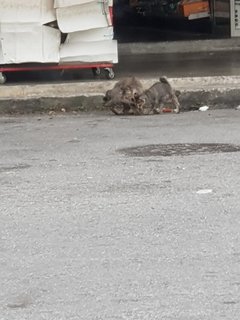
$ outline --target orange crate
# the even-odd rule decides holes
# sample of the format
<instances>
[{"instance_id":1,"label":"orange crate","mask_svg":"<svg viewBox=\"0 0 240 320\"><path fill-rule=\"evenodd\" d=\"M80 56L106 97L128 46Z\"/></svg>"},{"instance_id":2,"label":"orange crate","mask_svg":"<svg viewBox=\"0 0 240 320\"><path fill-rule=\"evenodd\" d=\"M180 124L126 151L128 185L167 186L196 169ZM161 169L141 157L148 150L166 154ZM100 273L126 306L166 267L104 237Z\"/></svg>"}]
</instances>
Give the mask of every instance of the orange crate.
<instances>
[{"instance_id":1,"label":"orange crate","mask_svg":"<svg viewBox=\"0 0 240 320\"><path fill-rule=\"evenodd\" d=\"M188 1L188 2L185 0L186 1L182 1L182 3L180 3L179 9L183 16L187 17L191 15L192 14L200 13L205 12L209 12L210 10L209 6L209 2L207 1L196 1L192 2Z\"/></svg>"},{"instance_id":2,"label":"orange crate","mask_svg":"<svg viewBox=\"0 0 240 320\"><path fill-rule=\"evenodd\" d=\"M137 0L130 0L129 3L130 7L136 7L139 3L139 1Z\"/></svg>"}]
</instances>

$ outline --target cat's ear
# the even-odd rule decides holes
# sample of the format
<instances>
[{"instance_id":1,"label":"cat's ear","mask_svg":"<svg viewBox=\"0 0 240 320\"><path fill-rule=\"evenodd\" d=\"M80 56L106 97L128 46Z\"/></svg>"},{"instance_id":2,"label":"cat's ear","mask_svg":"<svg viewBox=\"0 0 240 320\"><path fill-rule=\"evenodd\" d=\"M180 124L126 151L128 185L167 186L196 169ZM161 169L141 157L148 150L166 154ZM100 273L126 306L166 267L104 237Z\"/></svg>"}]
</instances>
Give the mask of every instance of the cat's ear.
<instances>
[{"instance_id":1,"label":"cat's ear","mask_svg":"<svg viewBox=\"0 0 240 320\"><path fill-rule=\"evenodd\" d=\"M133 94L135 100L139 100L140 98L140 94L138 92L134 92L134 96Z\"/></svg>"},{"instance_id":2,"label":"cat's ear","mask_svg":"<svg viewBox=\"0 0 240 320\"><path fill-rule=\"evenodd\" d=\"M104 101L108 101L111 100L112 96L111 97L112 90L108 90L103 98Z\"/></svg>"},{"instance_id":3,"label":"cat's ear","mask_svg":"<svg viewBox=\"0 0 240 320\"><path fill-rule=\"evenodd\" d=\"M135 98L139 98L139 96L138 92L134 92L134 96Z\"/></svg>"}]
</instances>

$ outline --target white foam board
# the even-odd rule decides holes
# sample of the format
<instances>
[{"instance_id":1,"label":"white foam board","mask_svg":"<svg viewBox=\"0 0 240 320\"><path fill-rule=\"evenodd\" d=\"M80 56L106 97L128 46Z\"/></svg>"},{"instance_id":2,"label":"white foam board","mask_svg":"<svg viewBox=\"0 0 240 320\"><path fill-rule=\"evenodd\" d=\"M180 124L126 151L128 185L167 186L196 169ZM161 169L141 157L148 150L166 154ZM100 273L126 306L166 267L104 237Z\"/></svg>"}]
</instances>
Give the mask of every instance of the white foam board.
<instances>
[{"instance_id":1,"label":"white foam board","mask_svg":"<svg viewBox=\"0 0 240 320\"><path fill-rule=\"evenodd\" d=\"M71 33L69 33L66 39L66 43L84 42L91 41L97 41L112 40L113 38L113 27L105 27L107 28L102 28L92 29L84 31L80 31Z\"/></svg>"},{"instance_id":2,"label":"white foam board","mask_svg":"<svg viewBox=\"0 0 240 320\"><path fill-rule=\"evenodd\" d=\"M72 6L85 4L88 3L96 1L94 0L55 0L54 3L54 8L61 8L68 7ZM97 2L104 2L109 6L113 6L113 0L100 0Z\"/></svg>"},{"instance_id":3,"label":"white foam board","mask_svg":"<svg viewBox=\"0 0 240 320\"><path fill-rule=\"evenodd\" d=\"M113 40L107 41L85 42L81 42L67 43L62 45L60 49L60 62L62 63L71 62L88 63L103 62L118 63L118 54L117 41Z\"/></svg>"},{"instance_id":4,"label":"white foam board","mask_svg":"<svg viewBox=\"0 0 240 320\"><path fill-rule=\"evenodd\" d=\"M7 64L23 63L32 62L38 62L42 63L59 62L59 56L60 40L61 36L60 31L46 26L42 26L33 24L0 24L0 40L2 51L2 62L0 63Z\"/></svg>"},{"instance_id":5,"label":"white foam board","mask_svg":"<svg viewBox=\"0 0 240 320\"><path fill-rule=\"evenodd\" d=\"M56 20L56 13L54 9L54 0L0 0L0 23L34 23L45 24Z\"/></svg>"},{"instance_id":6,"label":"white foam board","mask_svg":"<svg viewBox=\"0 0 240 320\"><path fill-rule=\"evenodd\" d=\"M56 8L57 19L60 30L64 33L68 33L92 29L99 28L107 27L111 25L111 21L108 6L105 6L104 4L97 1L92 2L80 5L73 6L61 8Z\"/></svg>"},{"instance_id":7,"label":"white foam board","mask_svg":"<svg viewBox=\"0 0 240 320\"><path fill-rule=\"evenodd\" d=\"M61 8L68 7L72 6L85 4L88 3L96 1L94 0L55 0L54 3L54 8Z\"/></svg>"},{"instance_id":8,"label":"white foam board","mask_svg":"<svg viewBox=\"0 0 240 320\"><path fill-rule=\"evenodd\" d=\"M2 48L1 41L0 43L0 64L4 64L4 60Z\"/></svg>"}]
</instances>

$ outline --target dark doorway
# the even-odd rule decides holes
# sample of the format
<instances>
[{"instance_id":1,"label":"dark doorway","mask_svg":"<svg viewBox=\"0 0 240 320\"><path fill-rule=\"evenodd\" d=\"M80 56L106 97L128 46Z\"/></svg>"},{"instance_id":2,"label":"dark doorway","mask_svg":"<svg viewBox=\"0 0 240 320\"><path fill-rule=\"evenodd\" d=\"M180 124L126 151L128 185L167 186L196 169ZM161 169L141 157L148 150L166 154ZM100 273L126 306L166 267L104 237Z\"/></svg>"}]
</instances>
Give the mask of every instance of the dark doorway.
<instances>
[{"instance_id":1,"label":"dark doorway","mask_svg":"<svg viewBox=\"0 0 240 320\"><path fill-rule=\"evenodd\" d=\"M186 5L183 10L183 1L175 0L114 0L114 15L115 37L120 42L143 42L166 41L191 40L221 38L226 38L230 37L230 9L229 0L195 0L203 3L203 12L196 13L188 15L188 11L185 11Z\"/></svg>"}]
</instances>

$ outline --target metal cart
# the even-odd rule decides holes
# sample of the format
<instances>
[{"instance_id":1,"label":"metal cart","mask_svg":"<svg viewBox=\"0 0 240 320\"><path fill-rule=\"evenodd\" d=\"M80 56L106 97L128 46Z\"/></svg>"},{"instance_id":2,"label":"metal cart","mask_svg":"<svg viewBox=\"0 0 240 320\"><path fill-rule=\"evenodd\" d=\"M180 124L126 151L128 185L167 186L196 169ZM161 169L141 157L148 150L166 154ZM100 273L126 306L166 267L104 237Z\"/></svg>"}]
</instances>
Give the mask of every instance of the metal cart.
<instances>
[{"instance_id":1,"label":"metal cart","mask_svg":"<svg viewBox=\"0 0 240 320\"><path fill-rule=\"evenodd\" d=\"M89 64L59 64L55 65L43 64L30 65L24 64L16 65L18 64L10 65L0 65L0 85L2 85L6 83L7 79L6 73L15 72L41 71L62 70L62 71L67 70L87 69L91 69L93 73L94 76L99 76L101 73L101 69L103 69L106 77L108 79L114 79L115 75L114 71L113 70L113 64L109 63L93 63Z\"/></svg>"}]
</instances>

